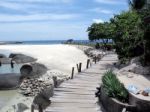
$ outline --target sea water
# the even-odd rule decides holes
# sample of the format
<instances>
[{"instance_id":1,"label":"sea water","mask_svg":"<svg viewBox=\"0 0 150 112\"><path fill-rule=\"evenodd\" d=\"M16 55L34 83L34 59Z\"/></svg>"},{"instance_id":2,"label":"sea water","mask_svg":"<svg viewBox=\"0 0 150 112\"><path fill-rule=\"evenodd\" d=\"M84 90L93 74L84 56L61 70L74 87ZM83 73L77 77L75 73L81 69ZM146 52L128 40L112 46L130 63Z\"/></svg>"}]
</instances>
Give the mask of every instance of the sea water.
<instances>
[{"instance_id":1,"label":"sea water","mask_svg":"<svg viewBox=\"0 0 150 112\"><path fill-rule=\"evenodd\" d=\"M12 73L16 73L19 74L20 73L20 69L22 65L23 64L14 64L14 68L12 68L10 64L2 64L0 67L0 75Z\"/></svg>"}]
</instances>

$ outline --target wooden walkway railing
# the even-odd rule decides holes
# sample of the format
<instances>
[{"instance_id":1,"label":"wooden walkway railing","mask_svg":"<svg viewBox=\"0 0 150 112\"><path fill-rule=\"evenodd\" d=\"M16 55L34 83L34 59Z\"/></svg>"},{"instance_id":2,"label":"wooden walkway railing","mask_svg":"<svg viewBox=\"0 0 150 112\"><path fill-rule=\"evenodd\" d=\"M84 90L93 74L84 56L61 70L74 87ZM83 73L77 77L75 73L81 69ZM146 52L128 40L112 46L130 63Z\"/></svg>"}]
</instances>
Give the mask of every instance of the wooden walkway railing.
<instances>
[{"instance_id":1,"label":"wooden walkway railing","mask_svg":"<svg viewBox=\"0 0 150 112\"><path fill-rule=\"evenodd\" d=\"M104 72L105 72L109 69L107 65L109 64L109 65L116 61L117 56L114 54L109 54L103 58L102 57L102 61L96 62L96 64L92 64L92 65L89 69L90 61L91 60L87 60L86 70L82 71L82 63L79 63L77 66L78 74L74 75L74 71L75 67L72 68L71 79L73 80L70 80L66 81L59 86L54 89L54 96L50 98L51 102L51 105L44 110L39 110L39 112L103 112L104 110L97 104L97 100L99 100L95 97L96 87L98 87L101 83L101 78ZM53 80L58 80L54 78ZM111 61L106 61L109 60ZM95 60L94 61L95 63ZM55 81L54 82L55 84Z\"/></svg>"}]
</instances>

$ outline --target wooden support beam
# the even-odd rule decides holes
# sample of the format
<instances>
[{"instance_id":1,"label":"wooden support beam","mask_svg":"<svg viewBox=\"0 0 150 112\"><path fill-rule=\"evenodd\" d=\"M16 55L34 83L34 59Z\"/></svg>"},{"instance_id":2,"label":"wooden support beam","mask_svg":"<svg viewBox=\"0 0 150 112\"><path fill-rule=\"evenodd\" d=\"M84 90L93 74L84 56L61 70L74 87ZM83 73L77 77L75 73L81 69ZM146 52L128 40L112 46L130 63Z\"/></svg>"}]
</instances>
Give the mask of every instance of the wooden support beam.
<instances>
[{"instance_id":1,"label":"wooden support beam","mask_svg":"<svg viewBox=\"0 0 150 112\"><path fill-rule=\"evenodd\" d=\"M97 57L95 55L94 59L95 65L97 61Z\"/></svg>"},{"instance_id":2,"label":"wooden support beam","mask_svg":"<svg viewBox=\"0 0 150 112\"><path fill-rule=\"evenodd\" d=\"M76 64L77 68L78 73L79 71L79 66L80 65Z\"/></svg>"},{"instance_id":3,"label":"wooden support beam","mask_svg":"<svg viewBox=\"0 0 150 112\"><path fill-rule=\"evenodd\" d=\"M90 60L91 59L87 59L87 63L86 68L88 69L89 68Z\"/></svg>"},{"instance_id":4,"label":"wooden support beam","mask_svg":"<svg viewBox=\"0 0 150 112\"><path fill-rule=\"evenodd\" d=\"M72 71L71 78L72 80L74 76L74 67L72 67Z\"/></svg>"},{"instance_id":5,"label":"wooden support beam","mask_svg":"<svg viewBox=\"0 0 150 112\"><path fill-rule=\"evenodd\" d=\"M32 103L31 108L31 112L34 112L34 105Z\"/></svg>"},{"instance_id":6,"label":"wooden support beam","mask_svg":"<svg viewBox=\"0 0 150 112\"><path fill-rule=\"evenodd\" d=\"M11 64L11 68L14 68L14 63L11 59L11 63L9 64Z\"/></svg>"},{"instance_id":7,"label":"wooden support beam","mask_svg":"<svg viewBox=\"0 0 150 112\"><path fill-rule=\"evenodd\" d=\"M81 72L82 67L82 63L79 63L79 72Z\"/></svg>"},{"instance_id":8,"label":"wooden support beam","mask_svg":"<svg viewBox=\"0 0 150 112\"><path fill-rule=\"evenodd\" d=\"M57 88L58 84L57 83L57 76L53 76L52 78L54 83L54 87Z\"/></svg>"}]
</instances>

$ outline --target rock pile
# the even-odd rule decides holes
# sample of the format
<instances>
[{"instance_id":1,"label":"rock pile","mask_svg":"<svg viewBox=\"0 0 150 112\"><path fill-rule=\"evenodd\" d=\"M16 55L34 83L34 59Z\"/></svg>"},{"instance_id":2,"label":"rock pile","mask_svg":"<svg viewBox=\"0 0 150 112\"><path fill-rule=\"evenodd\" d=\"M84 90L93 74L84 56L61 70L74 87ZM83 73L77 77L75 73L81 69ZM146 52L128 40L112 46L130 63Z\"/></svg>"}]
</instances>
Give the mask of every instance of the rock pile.
<instances>
[{"instance_id":1,"label":"rock pile","mask_svg":"<svg viewBox=\"0 0 150 112\"><path fill-rule=\"evenodd\" d=\"M46 88L50 88L52 85L49 83L47 83L41 80L35 79L24 79L20 86L20 91L21 89L20 93L27 96L35 96L46 89Z\"/></svg>"},{"instance_id":2,"label":"rock pile","mask_svg":"<svg viewBox=\"0 0 150 112\"><path fill-rule=\"evenodd\" d=\"M92 58L92 59L96 57L98 59L96 60L100 60L103 55L105 55L105 52L102 52L102 50L97 50L93 48L89 48L84 51L84 52L88 57Z\"/></svg>"}]
</instances>

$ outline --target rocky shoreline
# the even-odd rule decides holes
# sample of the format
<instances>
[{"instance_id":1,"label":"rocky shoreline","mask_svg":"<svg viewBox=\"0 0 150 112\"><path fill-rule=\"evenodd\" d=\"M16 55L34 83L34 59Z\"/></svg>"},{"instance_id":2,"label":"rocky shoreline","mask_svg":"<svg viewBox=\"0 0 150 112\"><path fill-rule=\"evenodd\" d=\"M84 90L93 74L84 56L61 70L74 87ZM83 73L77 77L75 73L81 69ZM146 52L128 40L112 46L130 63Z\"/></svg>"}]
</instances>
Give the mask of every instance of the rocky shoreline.
<instances>
[{"instance_id":1,"label":"rocky shoreline","mask_svg":"<svg viewBox=\"0 0 150 112\"><path fill-rule=\"evenodd\" d=\"M38 106L40 101L43 106L43 108L44 108L46 104L50 103L49 100L49 96L50 98L53 94L53 90L54 86L53 76L55 76L57 77L57 81L56 79L58 85L62 83L64 81L69 79L70 77L63 73L62 72L50 70L45 67L46 66L39 63L36 63L37 60L34 58L27 56L23 54L11 54L10 58L13 58L16 62L17 63L22 63L26 64L22 67L21 72L21 76L24 76L20 78L21 82L19 86L19 93L24 96L27 97L31 97L33 100L32 104L36 106L37 104ZM88 57L92 59L93 58L96 56L101 56L102 54L102 52L94 49L90 47L84 46L80 46L80 49L78 46L78 49L82 50ZM32 105L28 105L30 109L30 107ZM27 105L23 103L23 104L27 106ZM30 69L30 70L27 69L31 68ZM27 61L27 65L26 63ZM25 58L27 59L24 59Z\"/></svg>"}]
</instances>

